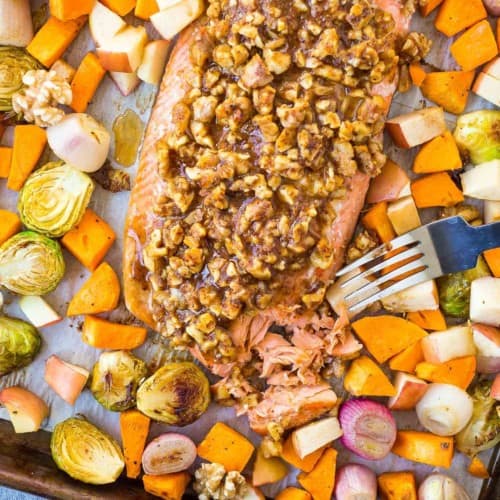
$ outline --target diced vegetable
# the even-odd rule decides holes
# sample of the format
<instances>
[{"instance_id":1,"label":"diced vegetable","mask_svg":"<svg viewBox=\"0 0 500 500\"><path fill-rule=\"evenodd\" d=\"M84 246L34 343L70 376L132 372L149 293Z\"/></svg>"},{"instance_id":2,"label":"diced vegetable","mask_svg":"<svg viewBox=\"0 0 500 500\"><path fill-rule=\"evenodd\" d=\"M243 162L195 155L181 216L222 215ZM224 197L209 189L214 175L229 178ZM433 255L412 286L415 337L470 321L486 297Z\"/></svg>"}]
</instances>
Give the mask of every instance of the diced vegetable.
<instances>
[{"instance_id":1,"label":"diced vegetable","mask_svg":"<svg viewBox=\"0 0 500 500\"><path fill-rule=\"evenodd\" d=\"M265 457L260 447L257 450L256 457L253 468L252 479L252 486L259 486L274 483L280 481L286 477L289 471L287 465L279 457Z\"/></svg>"},{"instance_id":2,"label":"diced vegetable","mask_svg":"<svg viewBox=\"0 0 500 500\"><path fill-rule=\"evenodd\" d=\"M180 472L189 468L195 461L197 454L196 446L190 438L181 434L175 433L164 433L152 440L145 449L142 458L142 464L144 472L151 475L160 475Z\"/></svg>"},{"instance_id":3,"label":"diced vegetable","mask_svg":"<svg viewBox=\"0 0 500 500\"><path fill-rule=\"evenodd\" d=\"M422 348L425 360L432 363L442 363L457 358L476 354L476 349L472 337L472 332L470 326L456 326L440 332L434 332L430 334L422 340Z\"/></svg>"},{"instance_id":4,"label":"diced vegetable","mask_svg":"<svg viewBox=\"0 0 500 500\"><path fill-rule=\"evenodd\" d=\"M470 307L470 318L472 321L479 322L495 326L500 326L500 305L498 298L500 295L500 278L488 277L484 277L474 280L471 284Z\"/></svg>"},{"instance_id":5,"label":"diced vegetable","mask_svg":"<svg viewBox=\"0 0 500 500\"><path fill-rule=\"evenodd\" d=\"M454 479L442 474L433 473L426 478L421 484L418 490L418 499L421 500L471 500L469 496L462 487Z\"/></svg>"},{"instance_id":6,"label":"diced vegetable","mask_svg":"<svg viewBox=\"0 0 500 500\"><path fill-rule=\"evenodd\" d=\"M55 355L51 355L46 361L44 378L47 384L64 400L70 405L74 405L77 399L85 387L90 374L87 370L81 367L64 361Z\"/></svg>"},{"instance_id":7,"label":"diced vegetable","mask_svg":"<svg viewBox=\"0 0 500 500\"><path fill-rule=\"evenodd\" d=\"M4 406L7 410L12 424L14 428L15 433L24 433L35 432L39 430L43 421L49 414L49 409L46 403L40 398L29 390L16 386L0 389L0 404Z\"/></svg>"},{"instance_id":8,"label":"diced vegetable","mask_svg":"<svg viewBox=\"0 0 500 500\"><path fill-rule=\"evenodd\" d=\"M484 7L482 0L471 0L464 3L463 0L445 0L441 6L434 23L436 28L448 37L455 35L464 29L487 17L487 13Z\"/></svg>"},{"instance_id":9,"label":"diced vegetable","mask_svg":"<svg viewBox=\"0 0 500 500\"><path fill-rule=\"evenodd\" d=\"M332 448L327 448L313 470L308 473L301 472L297 477L298 482L303 488L309 492L314 500L330 500L332 496L335 480L336 464L337 452Z\"/></svg>"},{"instance_id":10,"label":"diced vegetable","mask_svg":"<svg viewBox=\"0 0 500 500\"><path fill-rule=\"evenodd\" d=\"M41 297L37 296L24 296L19 299L19 307L31 323L37 328L48 326L56 323L62 320L61 316Z\"/></svg>"},{"instance_id":11,"label":"diced vegetable","mask_svg":"<svg viewBox=\"0 0 500 500\"><path fill-rule=\"evenodd\" d=\"M120 16L124 16L133 10L136 4L136 0L101 0L104 5L115 12Z\"/></svg>"},{"instance_id":12,"label":"diced vegetable","mask_svg":"<svg viewBox=\"0 0 500 500\"><path fill-rule=\"evenodd\" d=\"M342 436L342 431L337 417L328 417L308 424L296 430L292 434L292 442L295 450L300 458L303 459L309 455L337 439Z\"/></svg>"},{"instance_id":13,"label":"diced vegetable","mask_svg":"<svg viewBox=\"0 0 500 500\"><path fill-rule=\"evenodd\" d=\"M412 80L412 82L415 86L420 87L425 79L427 73L422 67L419 63L412 63L409 67L409 73Z\"/></svg>"},{"instance_id":14,"label":"diced vegetable","mask_svg":"<svg viewBox=\"0 0 500 500\"><path fill-rule=\"evenodd\" d=\"M33 38L33 27L30 4L29 0L2 0L0 3L0 18L2 21L0 25L0 45L5 46L25 47Z\"/></svg>"},{"instance_id":15,"label":"diced vegetable","mask_svg":"<svg viewBox=\"0 0 500 500\"><path fill-rule=\"evenodd\" d=\"M464 195L457 187L450 177L446 172L442 172L424 176L416 180L411 183L411 189L413 197L418 208L423 208L440 206L447 207L458 204L464 200Z\"/></svg>"},{"instance_id":16,"label":"diced vegetable","mask_svg":"<svg viewBox=\"0 0 500 500\"><path fill-rule=\"evenodd\" d=\"M148 21L151 15L156 13L160 10L156 1L157 0L137 0L136 7L135 5L134 15L139 18Z\"/></svg>"},{"instance_id":17,"label":"diced vegetable","mask_svg":"<svg viewBox=\"0 0 500 500\"><path fill-rule=\"evenodd\" d=\"M347 464L339 469L336 475L335 488L335 498L342 500L355 500L361 498L365 500L376 500L377 496L377 479L375 473L366 466L358 464Z\"/></svg>"},{"instance_id":18,"label":"diced vegetable","mask_svg":"<svg viewBox=\"0 0 500 500\"><path fill-rule=\"evenodd\" d=\"M500 201L500 159L496 159L476 166L460 175L464 194L473 198L486 199L496 201Z\"/></svg>"},{"instance_id":19,"label":"diced vegetable","mask_svg":"<svg viewBox=\"0 0 500 500\"><path fill-rule=\"evenodd\" d=\"M480 72L477 77L472 89L474 93L486 100L492 103L496 106L500 106L500 80L488 74Z\"/></svg>"},{"instance_id":20,"label":"diced vegetable","mask_svg":"<svg viewBox=\"0 0 500 500\"><path fill-rule=\"evenodd\" d=\"M124 458L126 466L126 474L128 478L136 479L141 474L141 463L142 457L149 431L150 425L150 418L144 415L139 411L135 409L131 409L120 413L120 427L121 439L123 447Z\"/></svg>"},{"instance_id":21,"label":"diced vegetable","mask_svg":"<svg viewBox=\"0 0 500 500\"><path fill-rule=\"evenodd\" d=\"M456 128L454 132L454 137L461 152L469 157L474 164L481 164L494 159L500 159L500 139L497 132L500 128L500 110L480 110L469 113L463 115L458 118Z\"/></svg>"},{"instance_id":22,"label":"diced vegetable","mask_svg":"<svg viewBox=\"0 0 500 500\"><path fill-rule=\"evenodd\" d=\"M473 413L472 417L465 428L456 436L456 442L457 450L470 456L474 456L478 453L494 447L500 442L500 403L492 397L491 393L492 385L492 381L483 380L474 387L470 394L473 400Z\"/></svg>"},{"instance_id":23,"label":"diced vegetable","mask_svg":"<svg viewBox=\"0 0 500 500\"><path fill-rule=\"evenodd\" d=\"M475 75L474 71L452 71L448 72L438 72L428 73L421 86L422 94L428 99L442 107L446 111L456 114L462 113L465 109L467 102L470 89L474 80Z\"/></svg>"},{"instance_id":24,"label":"diced vegetable","mask_svg":"<svg viewBox=\"0 0 500 500\"><path fill-rule=\"evenodd\" d=\"M10 238L21 230L22 227L21 222L17 214L0 208L0 245L1 245Z\"/></svg>"},{"instance_id":25,"label":"diced vegetable","mask_svg":"<svg viewBox=\"0 0 500 500\"><path fill-rule=\"evenodd\" d=\"M484 464L478 456L474 456L471 461L468 468L468 472L472 475L481 479L486 479L490 477L487 467Z\"/></svg>"},{"instance_id":26,"label":"diced vegetable","mask_svg":"<svg viewBox=\"0 0 500 500\"><path fill-rule=\"evenodd\" d=\"M484 5L487 10L491 15L496 17L500 16L500 2L497 0L483 0Z\"/></svg>"},{"instance_id":27,"label":"diced vegetable","mask_svg":"<svg viewBox=\"0 0 500 500\"><path fill-rule=\"evenodd\" d=\"M397 431L397 437L391 452L405 459L434 466L448 468L451 466L454 450L453 438L437 436L431 433L407 430Z\"/></svg>"},{"instance_id":28,"label":"diced vegetable","mask_svg":"<svg viewBox=\"0 0 500 500\"><path fill-rule=\"evenodd\" d=\"M106 71L95 54L90 51L82 60L71 83L72 95L72 101L70 105L72 109L78 113L85 112L96 91L105 75ZM83 170L86 171L94 171L92 170Z\"/></svg>"},{"instance_id":29,"label":"diced vegetable","mask_svg":"<svg viewBox=\"0 0 500 500\"><path fill-rule=\"evenodd\" d=\"M94 172L100 168L106 160L109 151L110 143L110 135L104 125L96 120L90 115L83 113L73 113L66 116L57 124L47 128L47 136L49 145L57 156L74 167L83 172Z\"/></svg>"},{"instance_id":30,"label":"diced vegetable","mask_svg":"<svg viewBox=\"0 0 500 500\"><path fill-rule=\"evenodd\" d=\"M462 162L456 142L451 133L447 130L445 133L424 144L418 153L413 164L413 171L420 174L438 172L442 171L460 169L462 166Z\"/></svg>"},{"instance_id":31,"label":"diced vegetable","mask_svg":"<svg viewBox=\"0 0 500 500\"><path fill-rule=\"evenodd\" d=\"M408 176L402 168L392 160L388 159L386 163L382 168L381 173L371 181L366 200L367 203L378 203L384 201L393 201L410 194L410 181Z\"/></svg>"},{"instance_id":32,"label":"diced vegetable","mask_svg":"<svg viewBox=\"0 0 500 500\"><path fill-rule=\"evenodd\" d=\"M463 390L454 385L448 384L438 384L434 383L429 385L427 390L416 406L416 413L419 421L422 426L431 432L440 436L453 436L462 430L466 425L472 415L473 407L472 398Z\"/></svg>"},{"instance_id":33,"label":"diced vegetable","mask_svg":"<svg viewBox=\"0 0 500 500\"><path fill-rule=\"evenodd\" d=\"M368 460L378 460L383 458L388 455L396 439L396 423L390 411L383 405L377 402L362 398L357 399L351 399L343 403L340 408L339 414L339 418L343 434L341 441L344 446L357 455Z\"/></svg>"},{"instance_id":34,"label":"diced vegetable","mask_svg":"<svg viewBox=\"0 0 500 500\"><path fill-rule=\"evenodd\" d=\"M61 21L56 18L51 16L38 32L26 48L28 52L45 66L49 67L60 58L79 33L80 30L86 22L87 17L83 16L73 20L65 21Z\"/></svg>"},{"instance_id":35,"label":"diced vegetable","mask_svg":"<svg viewBox=\"0 0 500 500\"><path fill-rule=\"evenodd\" d=\"M70 83L75 74L76 70L72 66L62 59L59 59L51 66L50 70L56 72L58 76Z\"/></svg>"},{"instance_id":36,"label":"diced vegetable","mask_svg":"<svg viewBox=\"0 0 500 500\"><path fill-rule=\"evenodd\" d=\"M118 304L120 293L120 285L118 277L112 267L104 261L97 268L70 301L67 312L67 316L73 316L83 314L96 314L113 310Z\"/></svg>"},{"instance_id":37,"label":"diced vegetable","mask_svg":"<svg viewBox=\"0 0 500 500\"><path fill-rule=\"evenodd\" d=\"M439 6L443 1L444 0L426 0L428 1L419 2L419 10L421 15L425 17L427 16Z\"/></svg>"},{"instance_id":38,"label":"diced vegetable","mask_svg":"<svg viewBox=\"0 0 500 500\"><path fill-rule=\"evenodd\" d=\"M386 128L392 137L397 146L404 148L411 148L429 141L435 137L443 134L447 129L444 117L443 109L438 107L429 107L416 111L390 119L386 123Z\"/></svg>"},{"instance_id":39,"label":"diced vegetable","mask_svg":"<svg viewBox=\"0 0 500 500\"><path fill-rule=\"evenodd\" d=\"M498 401L500 401L500 373L496 375L492 385L490 393L490 397Z\"/></svg>"},{"instance_id":40,"label":"diced vegetable","mask_svg":"<svg viewBox=\"0 0 500 500\"><path fill-rule=\"evenodd\" d=\"M137 87L141 82L139 78L136 73L110 72L109 73L111 78L117 87L120 92L123 96L127 96L131 94Z\"/></svg>"},{"instance_id":41,"label":"diced vegetable","mask_svg":"<svg viewBox=\"0 0 500 500\"><path fill-rule=\"evenodd\" d=\"M82 329L82 340L86 343L94 347L101 349L118 349L131 350L143 344L147 336L147 332L146 328L136 326L113 323L98 317L87 315L85 318Z\"/></svg>"},{"instance_id":42,"label":"diced vegetable","mask_svg":"<svg viewBox=\"0 0 500 500\"><path fill-rule=\"evenodd\" d=\"M281 454L281 458L290 464L294 467L302 471L306 472L310 472L314 467L321 456L324 450L323 448L317 450L308 455L301 459L297 453L294 447L292 439L292 435L290 435L285 441L282 446Z\"/></svg>"},{"instance_id":43,"label":"diced vegetable","mask_svg":"<svg viewBox=\"0 0 500 500\"><path fill-rule=\"evenodd\" d=\"M370 209L362 218L362 224L368 229L374 230L382 242L390 242L396 235L393 229L387 214L387 202L379 202Z\"/></svg>"},{"instance_id":44,"label":"diced vegetable","mask_svg":"<svg viewBox=\"0 0 500 500\"><path fill-rule=\"evenodd\" d=\"M488 250L483 253L483 256L487 263L489 268L495 278L500 278L500 247ZM1 242L1 237L0 240Z\"/></svg>"},{"instance_id":45,"label":"diced vegetable","mask_svg":"<svg viewBox=\"0 0 500 500\"><path fill-rule=\"evenodd\" d=\"M423 396L427 390L428 386L426 382L418 378L403 372L398 372L395 378L394 385L397 391L396 395L390 398L388 402L388 407L392 410L409 410L413 409Z\"/></svg>"},{"instance_id":46,"label":"diced vegetable","mask_svg":"<svg viewBox=\"0 0 500 500\"><path fill-rule=\"evenodd\" d=\"M83 418L73 417L58 423L53 430L50 444L52 457L58 467L73 478L86 483L100 485L112 483L117 480L124 468L124 459L118 443L110 436Z\"/></svg>"},{"instance_id":47,"label":"diced vegetable","mask_svg":"<svg viewBox=\"0 0 500 500\"><path fill-rule=\"evenodd\" d=\"M397 235L400 235L410 231L420 226L421 222L415 203L411 195L389 203L387 210L387 216Z\"/></svg>"},{"instance_id":48,"label":"diced vegetable","mask_svg":"<svg viewBox=\"0 0 500 500\"><path fill-rule=\"evenodd\" d=\"M64 235L61 241L64 246L86 267L92 271L98 266L115 240L116 236L112 228L102 219L89 208L85 212L83 217L76 227Z\"/></svg>"},{"instance_id":49,"label":"diced vegetable","mask_svg":"<svg viewBox=\"0 0 500 500\"><path fill-rule=\"evenodd\" d=\"M45 130L35 125L17 125L14 131L14 135L11 166L7 183L8 188L15 191L19 191L28 177L35 167L43 152L47 143L47 138Z\"/></svg>"},{"instance_id":50,"label":"diced vegetable","mask_svg":"<svg viewBox=\"0 0 500 500\"><path fill-rule=\"evenodd\" d=\"M187 471L159 476L145 475L142 477L145 491L153 495L164 499L165 500L182 500L187 486L191 480L191 476Z\"/></svg>"},{"instance_id":51,"label":"diced vegetable","mask_svg":"<svg viewBox=\"0 0 500 500\"><path fill-rule=\"evenodd\" d=\"M434 310L425 310L410 312L407 314L406 319L414 323L422 328L426 330L434 330L432 331L446 330L447 328L446 322L445 318L443 314L438 308Z\"/></svg>"},{"instance_id":52,"label":"diced vegetable","mask_svg":"<svg viewBox=\"0 0 500 500\"><path fill-rule=\"evenodd\" d=\"M451 53L457 62L462 68L465 71L473 70L494 58L498 53L498 49L493 31L488 20L485 19L471 27L454 41L450 48Z\"/></svg>"},{"instance_id":53,"label":"diced vegetable","mask_svg":"<svg viewBox=\"0 0 500 500\"><path fill-rule=\"evenodd\" d=\"M167 58L170 42L163 40L155 40L148 43L145 48L142 61L137 71L137 74L140 79L145 82L154 85L159 85L164 72L165 65Z\"/></svg>"},{"instance_id":54,"label":"diced vegetable","mask_svg":"<svg viewBox=\"0 0 500 500\"><path fill-rule=\"evenodd\" d=\"M128 24L118 15L100 2L96 1L89 17L89 27L91 35L95 43L98 47L103 45L119 32L123 30Z\"/></svg>"},{"instance_id":55,"label":"diced vegetable","mask_svg":"<svg viewBox=\"0 0 500 500\"><path fill-rule=\"evenodd\" d=\"M439 306L438 291L434 280L429 280L384 298L381 302L383 306L387 311L400 312L409 312L423 310L437 310Z\"/></svg>"},{"instance_id":56,"label":"diced vegetable","mask_svg":"<svg viewBox=\"0 0 500 500\"><path fill-rule=\"evenodd\" d=\"M376 363L366 356L361 356L352 362L344 378L344 388L354 396L395 396L396 390L389 380Z\"/></svg>"},{"instance_id":57,"label":"diced vegetable","mask_svg":"<svg viewBox=\"0 0 500 500\"><path fill-rule=\"evenodd\" d=\"M170 40L203 13L205 7L203 0L187 0L182 2L175 4L168 8L160 11L150 16L150 20L155 28L165 40Z\"/></svg>"},{"instance_id":58,"label":"diced vegetable","mask_svg":"<svg viewBox=\"0 0 500 500\"><path fill-rule=\"evenodd\" d=\"M500 57L497 57L494 59L488 64L482 68L482 72L483 72L497 79L500 79Z\"/></svg>"},{"instance_id":59,"label":"diced vegetable","mask_svg":"<svg viewBox=\"0 0 500 500\"><path fill-rule=\"evenodd\" d=\"M389 362L389 366L391 370L402 371L410 373L413 373L418 363L424 361L423 353L421 346L421 341L419 340L392 358L391 358Z\"/></svg>"},{"instance_id":60,"label":"diced vegetable","mask_svg":"<svg viewBox=\"0 0 500 500\"><path fill-rule=\"evenodd\" d=\"M226 471L236 471L240 472L244 469L251 457L255 449L252 443L244 436L222 422L217 422L211 429L199 445L197 450L198 454L201 458L210 462L222 464Z\"/></svg>"},{"instance_id":61,"label":"diced vegetable","mask_svg":"<svg viewBox=\"0 0 500 500\"><path fill-rule=\"evenodd\" d=\"M384 363L388 359L427 335L424 330L412 323L399 317L388 315L383 315L379 316L369 316L353 322L352 327L367 349L375 358L380 363Z\"/></svg>"},{"instance_id":62,"label":"diced vegetable","mask_svg":"<svg viewBox=\"0 0 500 500\"><path fill-rule=\"evenodd\" d=\"M452 384L465 390L471 384L476 372L476 356L466 356L448 361L444 363L436 364L425 362L418 363L415 369L416 376L430 382Z\"/></svg>"},{"instance_id":63,"label":"diced vegetable","mask_svg":"<svg viewBox=\"0 0 500 500\"><path fill-rule=\"evenodd\" d=\"M414 475L412 472L385 472L378 477L378 485L381 493L386 500L417 500L417 496L416 485Z\"/></svg>"},{"instance_id":64,"label":"diced vegetable","mask_svg":"<svg viewBox=\"0 0 500 500\"><path fill-rule=\"evenodd\" d=\"M62 21L65 21L77 18L84 15L88 15L91 11L96 0L49 0L49 8L51 15Z\"/></svg>"},{"instance_id":65,"label":"diced vegetable","mask_svg":"<svg viewBox=\"0 0 500 500\"><path fill-rule=\"evenodd\" d=\"M477 371L480 373L496 373L500 372L500 329L487 325L476 323L472 324L473 340L477 349Z\"/></svg>"},{"instance_id":66,"label":"diced vegetable","mask_svg":"<svg viewBox=\"0 0 500 500\"><path fill-rule=\"evenodd\" d=\"M10 170L12 158L12 147L0 147L0 178L8 178Z\"/></svg>"},{"instance_id":67,"label":"diced vegetable","mask_svg":"<svg viewBox=\"0 0 500 500\"><path fill-rule=\"evenodd\" d=\"M50 162L37 170L28 177L19 195L17 207L22 221L27 228L50 237L57 238L62 236L78 224L82 218L87 207L94 189L94 184L89 176L64 162Z\"/></svg>"},{"instance_id":68,"label":"diced vegetable","mask_svg":"<svg viewBox=\"0 0 500 500\"><path fill-rule=\"evenodd\" d=\"M311 495L306 491L298 488L292 487L288 487L281 491L275 498L275 500L312 500Z\"/></svg>"}]
</instances>

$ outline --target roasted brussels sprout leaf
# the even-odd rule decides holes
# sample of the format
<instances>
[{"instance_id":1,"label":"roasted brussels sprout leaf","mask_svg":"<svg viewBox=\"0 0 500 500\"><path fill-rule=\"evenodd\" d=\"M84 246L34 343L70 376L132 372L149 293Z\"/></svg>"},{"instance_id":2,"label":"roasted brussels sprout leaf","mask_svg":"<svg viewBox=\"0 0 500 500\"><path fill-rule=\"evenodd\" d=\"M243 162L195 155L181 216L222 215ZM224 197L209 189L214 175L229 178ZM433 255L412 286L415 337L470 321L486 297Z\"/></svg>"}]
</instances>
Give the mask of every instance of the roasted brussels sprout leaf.
<instances>
[{"instance_id":1,"label":"roasted brussels sprout leaf","mask_svg":"<svg viewBox=\"0 0 500 500\"><path fill-rule=\"evenodd\" d=\"M41 64L25 50L21 48L9 46L4 46L0 48L0 111L5 112L12 111L12 96L17 92L21 90L25 87L22 78L27 71L41 68Z\"/></svg>"},{"instance_id":2,"label":"roasted brussels sprout leaf","mask_svg":"<svg viewBox=\"0 0 500 500\"><path fill-rule=\"evenodd\" d=\"M197 420L206 410L210 401L210 392L208 379L204 374L194 363L189 362L167 363L140 386L137 395L137 408L143 413L153 419L170 425L185 426Z\"/></svg>"},{"instance_id":3,"label":"roasted brussels sprout leaf","mask_svg":"<svg viewBox=\"0 0 500 500\"><path fill-rule=\"evenodd\" d=\"M467 425L461 432L456 435L456 446L459 451L470 456L474 456L480 452L491 448L497 445L500 441L500 402L491 397L492 380L483 380L474 387L469 393L473 400L473 412L472 417Z\"/></svg>"},{"instance_id":4,"label":"roasted brussels sprout leaf","mask_svg":"<svg viewBox=\"0 0 500 500\"><path fill-rule=\"evenodd\" d=\"M119 477L124 468L124 458L118 443L111 437L83 418L73 418L61 422L55 426L50 443L52 457L58 467L73 478L86 483L100 485L112 483Z\"/></svg>"},{"instance_id":5,"label":"roasted brussels sprout leaf","mask_svg":"<svg viewBox=\"0 0 500 500\"><path fill-rule=\"evenodd\" d=\"M0 316L0 376L4 375L14 370L29 365L41 348L41 338L37 330L30 324L22 320L5 316Z\"/></svg>"},{"instance_id":6,"label":"roasted brussels sprout leaf","mask_svg":"<svg viewBox=\"0 0 500 500\"><path fill-rule=\"evenodd\" d=\"M26 227L50 237L60 237L73 228L81 219L88 205L94 188L94 184L88 175L63 162L51 162L36 171L28 177L19 195L18 204L18 209L22 221Z\"/></svg>"},{"instance_id":7,"label":"roasted brussels sprout leaf","mask_svg":"<svg viewBox=\"0 0 500 500\"><path fill-rule=\"evenodd\" d=\"M112 411L123 411L136 405L136 395L138 387L147 375L147 366L143 361L126 351L115 351L113 352L103 352L94 366L92 373L92 377L90 389L96 400L105 408Z\"/></svg>"},{"instance_id":8,"label":"roasted brussels sprout leaf","mask_svg":"<svg viewBox=\"0 0 500 500\"><path fill-rule=\"evenodd\" d=\"M439 300L441 308L447 315L463 319L467 318L469 314L470 296L470 292L471 282L481 277L490 276L489 268L483 258L479 257L475 268L461 272L444 276L437 280L439 292Z\"/></svg>"},{"instance_id":9,"label":"roasted brussels sprout leaf","mask_svg":"<svg viewBox=\"0 0 500 500\"><path fill-rule=\"evenodd\" d=\"M480 164L491 160L500 158L500 110L480 110L461 115L458 119L456 128L454 133L454 137L461 152L465 155L469 157L474 164Z\"/></svg>"},{"instance_id":10,"label":"roasted brussels sprout leaf","mask_svg":"<svg viewBox=\"0 0 500 500\"><path fill-rule=\"evenodd\" d=\"M55 289L64 276L65 266L61 248L58 242L47 237L31 231L25 231L15 235L5 242L0 248L0 285L15 293L22 295L43 295Z\"/></svg>"}]
</instances>

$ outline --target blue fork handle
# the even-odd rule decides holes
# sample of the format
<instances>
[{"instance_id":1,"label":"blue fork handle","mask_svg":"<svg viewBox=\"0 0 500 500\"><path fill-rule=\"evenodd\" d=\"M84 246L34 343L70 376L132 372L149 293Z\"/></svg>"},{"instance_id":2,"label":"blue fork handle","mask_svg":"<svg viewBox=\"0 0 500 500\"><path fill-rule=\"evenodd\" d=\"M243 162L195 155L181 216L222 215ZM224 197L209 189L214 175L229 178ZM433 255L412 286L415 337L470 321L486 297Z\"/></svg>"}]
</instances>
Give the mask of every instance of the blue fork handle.
<instances>
[{"instance_id":1,"label":"blue fork handle","mask_svg":"<svg viewBox=\"0 0 500 500\"><path fill-rule=\"evenodd\" d=\"M478 250L478 254L486 250L498 247L500 247L500 220L489 224L475 227L470 226L474 233L474 238L470 243Z\"/></svg>"}]
</instances>

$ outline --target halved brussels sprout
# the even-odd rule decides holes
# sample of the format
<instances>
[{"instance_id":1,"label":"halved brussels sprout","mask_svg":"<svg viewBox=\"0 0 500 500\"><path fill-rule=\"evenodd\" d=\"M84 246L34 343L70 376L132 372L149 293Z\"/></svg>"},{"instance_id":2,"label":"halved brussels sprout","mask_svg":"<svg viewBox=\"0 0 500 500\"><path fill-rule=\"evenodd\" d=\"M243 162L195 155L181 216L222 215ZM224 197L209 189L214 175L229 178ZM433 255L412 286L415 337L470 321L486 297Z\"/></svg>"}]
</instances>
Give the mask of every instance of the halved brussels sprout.
<instances>
[{"instance_id":1,"label":"halved brussels sprout","mask_svg":"<svg viewBox=\"0 0 500 500\"><path fill-rule=\"evenodd\" d=\"M30 324L19 319L6 316L0 316L0 376L4 375L14 370L28 365L40 350L41 342L41 338L37 330Z\"/></svg>"},{"instance_id":2,"label":"halved brussels sprout","mask_svg":"<svg viewBox=\"0 0 500 500\"><path fill-rule=\"evenodd\" d=\"M143 361L126 351L116 351L112 352L103 352L94 366L92 373L92 377L90 389L97 401L108 410L115 411L123 411L135 406L137 389L147 375L147 366Z\"/></svg>"},{"instance_id":3,"label":"halved brussels sprout","mask_svg":"<svg viewBox=\"0 0 500 500\"><path fill-rule=\"evenodd\" d=\"M100 485L112 483L119 477L124 468L124 458L118 443L111 437L83 418L73 418L61 422L55 426L50 443L52 457L58 467L73 478L86 483Z\"/></svg>"},{"instance_id":4,"label":"halved brussels sprout","mask_svg":"<svg viewBox=\"0 0 500 500\"><path fill-rule=\"evenodd\" d=\"M0 47L0 111L7 112L12 110L12 96L25 87L22 78L25 73L30 70L39 69L42 67L38 61L30 55L27 51L22 48L8 46Z\"/></svg>"},{"instance_id":5,"label":"halved brussels sprout","mask_svg":"<svg viewBox=\"0 0 500 500\"><path fill-rule=\"evenodd\" d=\"M180 362L178 363L169 363L161 368L141 385L137 393L137 408L143 413L153 419L170 425L185 426L197 420L206 410L210 402L210 394L209 381L202 371L192 362Z\"/></svg>"},{"instance_id":6,"label":"halved brussels sprout","mask_svg":"<svg viewBox=\"0 0 500 500\"><path fill-rule=\"evenodd\" d=\"M0 285L15 293L22 295L43 295L55 289L64 276L65 264L60 246L58 242L47 237L31 231L24 231L13 236L0 247Z\"/></svg>"},{"instance_id":7,"label":"halved brussels sprout","mask_svg":"<svg viewBox=\"0 0 500 500\"><path fill-rule=\"evenodd\" d=\"M63 162L50 162L30 175L26 181L19 195L18 204L18 209L22 221L27 228L51 237L60 237L73 228L81 219L88 205L94 188L94 184L88 175Z\"/></svg>"}]
</instances>

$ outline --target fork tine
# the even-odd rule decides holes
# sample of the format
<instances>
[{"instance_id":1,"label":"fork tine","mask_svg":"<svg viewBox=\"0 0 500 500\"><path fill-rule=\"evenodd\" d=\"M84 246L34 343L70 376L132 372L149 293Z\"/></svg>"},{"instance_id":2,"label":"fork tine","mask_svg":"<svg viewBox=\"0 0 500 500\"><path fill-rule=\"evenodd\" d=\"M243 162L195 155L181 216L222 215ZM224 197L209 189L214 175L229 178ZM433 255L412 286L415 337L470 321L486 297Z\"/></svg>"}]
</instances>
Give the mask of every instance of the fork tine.
<instances>
[{"instance_id":1,"label":"fork tine","mask_svg":"<svg viewBox=\"0 0 500 500\"><path fill-rule=\"evenodd\" d=\"M417 245L395 255L386 260L384 260L374 266L367 269L357 274L352 276L348 279L340 284L340 288L345 288L351 286L355 280L358 280L366 277L371 274L381 270L395 264L401 263L410 258L413 257L423 256L423 251L419 247L419 243Z\"/></svg>"},{"instance_id":2,"label":"fork tine","mask_svg":"<svg viewBox=\"0 0 500 500\"><path fill-rule=\"evenodd\" d=\"M375 289L397 277L410 272L415 271L421 268L425 268L429 267L420 259L417 259L382 276L377 279L366 284L362 286L353 292L352 292L345 297L345 301L350 301L368 292L371 292L375 287Z\"/></svg>"},{"instance_id":3,"label":"fork tine","mask_svg":"<svg viewBox=\"0 0 500 500\"><path fill-rule=\"evenodd\" d=\"M367 264L373 260L384 255L390 251L392 251L404 246L417 242L412 231L396 238L389 243L380 246L343 268L336 273L336 277L339 277L350 272L355 270L355 269Z\"/></svg>"},{"instance_id":4,"label":"fork tine","mask_svg":"<svg viewBox=\"0 0 500 500\"><path fill-rule=\"evenodd\" d=\"M350 316L354 316L364 310L368 306L373 303L384 298L408 288L419 284L425 281L436 278L436 276L428 272L428 268L416 274L410 276L390 286L376 292L370 296L348 307L348 309Z\"/></svg>"}]
</instances>

